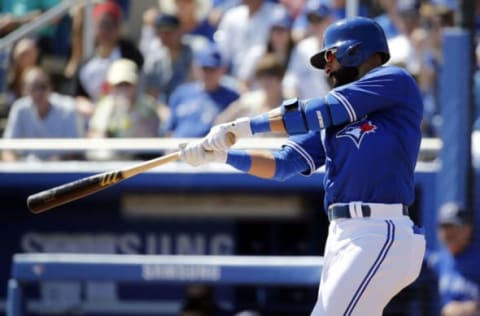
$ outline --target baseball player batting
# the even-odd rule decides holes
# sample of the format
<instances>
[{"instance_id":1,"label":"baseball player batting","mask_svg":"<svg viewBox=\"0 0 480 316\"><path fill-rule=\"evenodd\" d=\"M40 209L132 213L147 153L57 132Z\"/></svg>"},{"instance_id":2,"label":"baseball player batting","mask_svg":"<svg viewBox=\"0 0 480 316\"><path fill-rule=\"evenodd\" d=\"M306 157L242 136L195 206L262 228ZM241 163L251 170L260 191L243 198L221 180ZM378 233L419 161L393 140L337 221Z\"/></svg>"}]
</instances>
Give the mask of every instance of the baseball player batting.
<instances>
[{"instance_id":1,"label":"baseball player batting","mask_svg":"<svg viewBox=\"0 0 480 316\"><path fill-rule=\"evenodd\" d=\"M325 261L319 287L318 298L311 315L377 315L381 315L384 308L393 296L416 279L419 274L425 250L425 240L409 217L408 208L414 201L414 171L421 139L420 125L422 117L423 105L419 90L413 78L403 69L393 66L383 66L389 60L389 51L384 32L378 24L370 19L358 17L339 21L326 28L323 49L310 59L312 66L324 70L334 83L334 87L327 95L307 100L289 100L270 112L251 118L240 118L233 122L213 127L206 137L181 149L181 156L188 164L197 165L210 162L225 162L238 169L260 177L282 180L299 173L308 175L325 164L324 188L325 192L324 206L330 220L329 232L324 255ZM284 132L291 135L280 151L246 151L229 149L226 136L230 131L238 138L269 131Z\"/></svg>"}]
</instances>

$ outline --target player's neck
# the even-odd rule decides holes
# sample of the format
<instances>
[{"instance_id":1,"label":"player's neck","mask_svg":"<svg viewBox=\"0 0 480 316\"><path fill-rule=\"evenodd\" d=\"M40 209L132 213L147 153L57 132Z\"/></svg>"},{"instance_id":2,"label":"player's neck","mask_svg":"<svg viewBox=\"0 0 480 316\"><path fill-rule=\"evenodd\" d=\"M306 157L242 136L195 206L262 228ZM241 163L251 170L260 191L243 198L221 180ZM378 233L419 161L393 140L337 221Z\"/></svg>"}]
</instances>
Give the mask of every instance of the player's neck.
<instances>
[{"instance_id":1,"label":"player's neck","mask_svg":"<svg viewBox=\"0 0 480 316\"><path fill-rule=\"evenodd\" d=\"M368 59L363 64L358 67L358 78L360 78L373 69L378 67L382 65L383 63L380 55L376 54L374 55L373 55Z\"/></svg>"}]
</instances>

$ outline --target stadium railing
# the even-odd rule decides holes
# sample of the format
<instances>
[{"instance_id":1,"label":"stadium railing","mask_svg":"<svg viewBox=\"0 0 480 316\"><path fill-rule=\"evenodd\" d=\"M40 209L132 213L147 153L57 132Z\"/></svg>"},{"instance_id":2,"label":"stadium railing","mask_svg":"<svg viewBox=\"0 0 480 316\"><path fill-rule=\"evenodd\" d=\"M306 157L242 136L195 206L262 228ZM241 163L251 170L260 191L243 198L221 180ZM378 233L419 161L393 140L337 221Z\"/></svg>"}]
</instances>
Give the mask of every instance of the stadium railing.
<instances>
[{"instance_id":1,"label":"stadium railing","mask_svg":"<svg viewBox=\"0 0 480 316\"><path fill-rule=\"evenodd\" d=\"M12 271L8 286L7 309L7 316L22 316L26 298L23 287L28 283L51 281L114 281L120 283L136 282L174 284L200 283L204 284L223 285L306 285L316 286L319 282L323 263L323 257L298 256L294 257L286 256L267 256L263 257L243 256L205 256L197 255L193 256L175 255L117 255L41 253L43 254L17 254L13 256Z\"/></svg>"}]
</instances>

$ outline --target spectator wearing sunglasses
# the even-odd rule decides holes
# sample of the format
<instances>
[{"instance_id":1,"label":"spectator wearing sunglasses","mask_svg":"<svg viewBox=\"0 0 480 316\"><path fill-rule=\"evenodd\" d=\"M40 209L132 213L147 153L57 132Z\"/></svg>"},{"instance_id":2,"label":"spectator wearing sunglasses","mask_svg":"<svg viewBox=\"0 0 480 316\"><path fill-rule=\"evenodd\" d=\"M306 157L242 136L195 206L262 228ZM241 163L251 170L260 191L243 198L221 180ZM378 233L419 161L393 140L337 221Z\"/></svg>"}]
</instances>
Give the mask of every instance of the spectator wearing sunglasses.
<instances>
[{"instance_id":1,"label":"spectator wearing sunglasses","mask_svg":"<svg viewBox=\"0 0 480 316\"><path fill-rule=\"evenodd\" d=\"M4 133L3 137L6 139L21 138L76 138L81 136L82 132L75 108L75 103L73 98L68 96L62 95L52 92L50 79L43 69L35 67L30 69L26 72L23 80L24 94L25 96L17 100L12 106ZM2 151L2 159L5 161L14 161L20 159L25 160L57 160L71 158L71 156L62 151L32 150L27 151Z\"/></svg>"}]
</instances>

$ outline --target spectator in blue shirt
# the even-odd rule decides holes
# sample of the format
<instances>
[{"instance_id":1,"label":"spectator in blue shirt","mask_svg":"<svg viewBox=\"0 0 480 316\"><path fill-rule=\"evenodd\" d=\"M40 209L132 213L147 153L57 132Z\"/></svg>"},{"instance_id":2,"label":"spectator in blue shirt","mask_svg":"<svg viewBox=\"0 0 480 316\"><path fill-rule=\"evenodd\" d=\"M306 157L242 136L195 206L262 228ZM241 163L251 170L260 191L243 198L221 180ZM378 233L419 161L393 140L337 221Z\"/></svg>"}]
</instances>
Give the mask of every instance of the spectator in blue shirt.
<instances>
[{"instance_id":1,"label":"spectator in blue shirt","mask_svg":"<svg viewBox=\"0 0 480 316\"><path fill-rule=\"evenodd\" d=\"M453 202L443 204L439 211L438 231L439 237L445 247L437 253L433 254L428 257L428 264L435 273L438 279L438 287L440 299L442 316L455 316L459 315L468 316L479 315L480 311L479 305L480 301L480 271L478 264L480 261L480 246L473 241L473 221L472 214L458 204Z\"/></svg>"},{"instance_id":2,"label":"spectator in blue shirt","mask_svg":"<svg viewBox=\"0 0 480 316\"><path fill-rule=\"evenodd\" d=\"M76 138L82 135L81 125L78 119L73 97L52 93L50 80L48 76L41 68L35 67L26 72L24 81L25 97L18 99L12 106L4 133L3 137L7 139L22 138ZM6 151L2 152L2 157L4 161L13 161L19 159L50 160L64 159L68 157L65 152L57 151L35 150L21 152L11 151Z\"/></svg>"},{"instance_id":3,"label":"spectator in blue shirt","mask_svg":"<svg viewBox=\"0 0 480 316\"><path fill-rule=\"evenodd\" d=\"M170 119L167 125L167 133L174 137L200 137L206 135L218 114L239 97L237 91L222 82L225 71L225 65L219 51L214 46L209 46L195 55L195 62L199 69L199 80L195 82L182 85L175 90L171 97L169 102L170 114Z\"/></svg>"}]
</instances>

